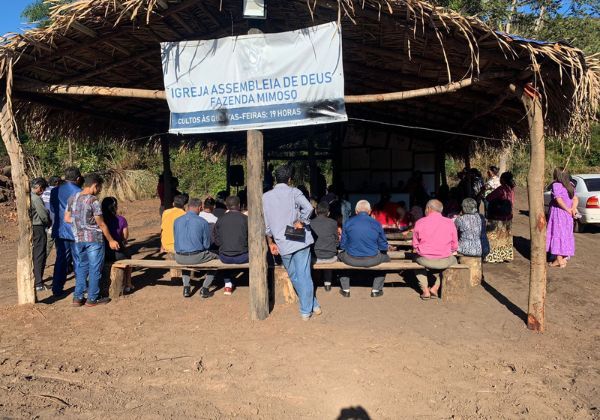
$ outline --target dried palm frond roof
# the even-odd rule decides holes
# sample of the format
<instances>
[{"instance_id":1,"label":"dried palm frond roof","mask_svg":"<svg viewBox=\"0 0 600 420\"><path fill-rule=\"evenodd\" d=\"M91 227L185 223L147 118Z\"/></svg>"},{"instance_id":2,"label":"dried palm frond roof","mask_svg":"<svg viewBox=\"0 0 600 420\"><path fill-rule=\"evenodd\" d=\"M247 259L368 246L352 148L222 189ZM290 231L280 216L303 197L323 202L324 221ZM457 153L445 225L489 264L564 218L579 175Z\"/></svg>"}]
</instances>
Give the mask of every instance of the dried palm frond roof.
<instances>
[{"instance_id":1,"label":"dried palm frond roof","mask_svg":"<svg viewBox=\"0 0 600 420\"><path fill-rule=\"evenodd\" d=\"M585 57L580 50L565 43L531 41L496 32L478 18L469 17L416 0L288 0L267 2L268 18L261 26L265 32L287 31L334 20L342 25L346 94L358 95L424 88L497 73L504 77L483 80L467 88L453 93L388 103L347 105L349 115L504 139L510 130L525 139L527 130L522 103L508 91L510 85L522 86L528 82L533 83L543 97L548 135L585 137L591 120L597 115L600 92L600 62L597 56ZM214 38L248 33L249 22L243 18L240 1L216 0L78 0L73 3L53 7L50 26L7 37L0 47L0 71L12 60L14 66L15 96L18 102L18 121L40 135L61 131L90 129L99 118L111 123L100 127L112 132L120 130L133 133L166 131L169 117L167 103L149 100L84 96L61 96L28 92L19 87L34 83L64 84L163 89L159 42ZM419 137L433 136L419 132Z\"/></svg>"}]
</instances>

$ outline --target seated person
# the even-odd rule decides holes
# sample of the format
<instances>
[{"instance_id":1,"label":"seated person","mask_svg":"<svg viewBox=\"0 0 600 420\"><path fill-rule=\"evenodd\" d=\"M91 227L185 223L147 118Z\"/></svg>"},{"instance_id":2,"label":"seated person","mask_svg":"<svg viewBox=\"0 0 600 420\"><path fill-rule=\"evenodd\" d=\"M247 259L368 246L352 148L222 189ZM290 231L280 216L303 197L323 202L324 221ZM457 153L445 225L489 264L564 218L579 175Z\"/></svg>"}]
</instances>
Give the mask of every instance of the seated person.
<instances>
[{"instance_id":1,"label":"seated person","mask_svg":"<svg viewBox=\"0 0 600 420\"><path fill-rule=\"evenodd\" d=\"M339 240L337 226L337 222L329 217L329 204L325 201L321 201L316 208L316 212L317 216L311 220L311 230L315 241L312 247L312 251L313 261L315 264L332 263L337 261L337 247ZM326 291L331 291L332 270L323 270L323 274L324 287Z\"/></svg>"},{"instance_id":2,"label":"seated person","mask_svg":"<svg viewBox=\"0 0 600 420\"><path fill-rule=\"evenodd\" d=\"M440 285L439 272L457 263L455 256L458 246L457 231L452 220L442 215L443 205L438 199L428 200L425 210L425 217L416 222L413 232L413 248L418 255L416 262L426 268L415 272L422 292L421 299L425 300L433 297L437 298ZM429 277L430 273L435 279L434 285L429 288Z\"/></svg>"},{"instance_id":3,"label":"seated person","mask_svg":"<svg viewBox=\"0 0 600 420\"><path fill-rule=\"evenodd\" d=\"M189 200L188 211L183 215L177 218L174 223L174 238L175 260L181 264L201 264L217 258L217 255L209 251L210 245L210 227L207 221L199 216L201 204L201 200L197 198L193 198ZM215 271L207 271L203 285L200 290L200 296L204 298L210 297L209 288L214 279ZM182 277L184 288L183 293L184 297L191 297L190 282L190 270L182 270Z\"/></svg>"},{"instance_id":4,"label":"seated person","mask_svg":"<svg viewBox=\"0 0 600 420\"><path fill-rule=\"evenodd\" d=\"M338 256L339 260L351 266L362 267L371 267L391 260L387 254L388 243L381 224L371 217L371 207L368 201L364 200L360 200L355 207L356 216L348 220L343 226L340 245L342 252ZM374 278L371 297L378 297L383 295L383 286L385 278L384 273L378 273ZM350 281L349 276L345 275L339 278L342 288L339 292L345 297L350 297Z\"/></svg>"},{"instance_id":5,"label":"seated person","mask_svg":"<svg viewBox=\"0 0 600 420\"><path fill-rule=\"evenodd\" d=\"M214 208L213 213L216 218L218 218L222 216L227 210L226 206L225 201L228 195L226 191L219 191L216 196Z\"/></svg>"},{"instance_id":6,"label":"seated person","mask_svg":"<svg viewBox=\"0 0 600 420\"><path fill-rule=\"evenodd\" d=\"M399 216L398 211L399 205L390 201L391 197L389 193L383 193L379 202L375 205L372 213L372 217L376 220L385 228L398 228Z\"/></svg>"},{"instance_id":7,"label":"seated person","mask_svg":"<svg viewBox=\"0 0 600 420\"><path fill-rule=\"evenodd\" d=\"M188 200L188 196L184 194L179 194L174 197L173 203L174 207L163 211L161 219L161 247L163 251L168 253L172 257L175 252L174 247L174 240L173 225L175 220L179 217L185 215L185 206Z\"/></svg>"},{"instance_id":8,"label":"seated person","mask_svg":"<svg viewBox=\"0 0 600 420\"><path fill-rule=\"evenodd\" d=\"M454 222L457 229L458 237L458 253L465 256L480 257L485 256L489 251L489 244L487 240L486 229L486 220L477 210L477 203L475 199L471 198L465 198L462 203L462 214L456 218Z\"/></svg>"},{"instance_id":9,"label":"seated person","mask_svg":"<svg viewBox=\"0 0 600 420\"><path fill-rule=\"evenodd\" d=\"M212 226L217 222L218 218L214 213L216 205L216 200L211 197L205 198L203 209L198 215L207 221Z\"/></svg>"},{"instance_id":10,"label":"seated person","mask_svg":"<svg viewBox=\"0 0 600 420\"><path fill-rule=\"evenodd\" d=\"M240 212L240 199L236 196L229 196L225 201L228 211L216 221L212 233L212 242L218 247L219 259L226 264L241 264L248 263L249 259L248 252L248 217ZM231 279L231 270L224 271L225 280L224 295L231 295L233 291L233 285Z\"/></svg>"}]
</instances>

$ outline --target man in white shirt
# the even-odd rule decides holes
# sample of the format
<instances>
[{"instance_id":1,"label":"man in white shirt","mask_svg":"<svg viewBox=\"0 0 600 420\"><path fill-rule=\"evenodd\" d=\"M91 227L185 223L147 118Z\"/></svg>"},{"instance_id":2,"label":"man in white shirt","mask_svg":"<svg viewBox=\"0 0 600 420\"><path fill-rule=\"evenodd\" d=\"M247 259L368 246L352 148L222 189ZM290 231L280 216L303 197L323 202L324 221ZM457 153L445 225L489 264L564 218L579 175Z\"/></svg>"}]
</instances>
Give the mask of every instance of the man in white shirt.
<instances>
[{"instance_id":1,"label":"man in white shirt","mask_svg":"<svg viewBox=\"0 0 600 420\"><path fill-rule=\"evenodd\" d=\"M204 202L203 209L199 214L199 216L206 220L212 227L216 223L218 219L213 213L215 208L216 202L212 197L207 197Z\"/></svg>"}]
</instances>

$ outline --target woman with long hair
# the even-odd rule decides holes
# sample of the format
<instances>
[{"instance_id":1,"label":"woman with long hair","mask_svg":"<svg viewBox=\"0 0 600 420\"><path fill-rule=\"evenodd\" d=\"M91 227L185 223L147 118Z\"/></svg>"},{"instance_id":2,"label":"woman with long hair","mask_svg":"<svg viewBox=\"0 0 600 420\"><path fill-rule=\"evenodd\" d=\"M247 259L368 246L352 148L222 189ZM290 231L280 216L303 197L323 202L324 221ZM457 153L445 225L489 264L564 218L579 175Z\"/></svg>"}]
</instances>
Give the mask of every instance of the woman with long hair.
<instances>
[{"instance_id":1,"label":"woman with long hair","mask_svg":"<svg viewBox=\"0 0 600 420\"><path fill-rule=\"evenodd\" d=\"M112 236L119 244L119 250L117 251L112 250L107 245L105 248L105 260L112 262L130 258L130 254L126 246L129 235L129 230L127 220L118 213L118 203L116 197L105 197L101 203L101 207L104 220ZM125 288L125 292L128 293L133 289L133 285L129 276L126 280Z\"/></svg>"},{"instance_id":2,"label":"woman with long hair","mask_svg":"<svg viewBox=\"0 0 600 420\"><path fill-rule=\"evenodd\" d=\"M549 207L546 244L546 250L557 257L549 266L564 268L566 267L568 259L574 255L575 251L575 244L573 231L574 227L574 219L577 214L577 206L578 202L570 176L569 172L563 168L555 168L553 175L553 182L551 186L552 192L552 199Z\"/></svg>"},{"instance_id":3,"label":"woman with long hair","mask_svg":"<svg viewBox=\"0 0 600 420\"><path fill-rule=\"evenodd\" d=\"M487 227L487 235L490 247L490 251L485 260L486 262L495 263L507 262L512 261L514 257L512 231L512 225L514 201L514 190L516 185L513 176L511 172L503 172L500 178L500 186L490 193L487 197L488 204Z\"/></svg>"}]
</instances>

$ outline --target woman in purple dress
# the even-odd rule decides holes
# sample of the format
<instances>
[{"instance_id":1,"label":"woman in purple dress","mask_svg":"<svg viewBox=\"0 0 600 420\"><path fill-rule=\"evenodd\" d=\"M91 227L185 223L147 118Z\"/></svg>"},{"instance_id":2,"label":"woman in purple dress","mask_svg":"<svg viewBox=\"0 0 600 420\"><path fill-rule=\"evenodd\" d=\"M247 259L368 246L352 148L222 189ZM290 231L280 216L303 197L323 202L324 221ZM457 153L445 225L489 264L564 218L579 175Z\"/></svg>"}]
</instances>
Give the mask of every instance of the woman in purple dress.
<instances>
[{"instance_id":1,"label":"woman in purple dress","mask_svg":"<svg viewBox=\"0 0 600 420\"><path fill-rule=\"evenodd\" d=\"M568 259L574 255L575 251L575 244L573 231L574 225L574 218L577 214L577 207L578 201L574 191L574 187L570 180L570 176L567 170L563 168L556 168L554 171L554 180L551 187L552 191L552 199L550 203L547 230L547 238L546 250L557 257L549 266L564 268L566 267Z\"/></svg>"}]
</instances>

